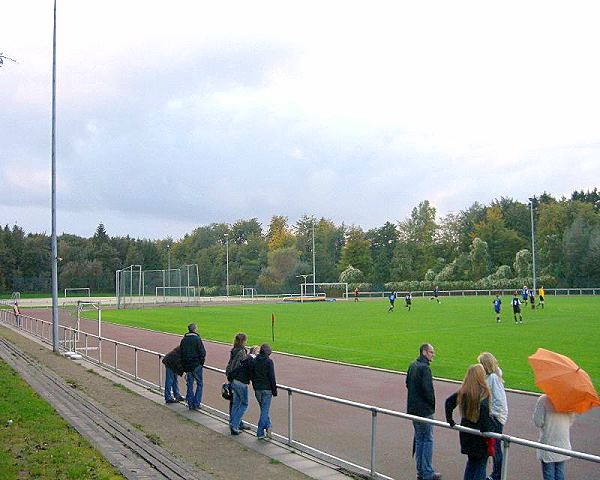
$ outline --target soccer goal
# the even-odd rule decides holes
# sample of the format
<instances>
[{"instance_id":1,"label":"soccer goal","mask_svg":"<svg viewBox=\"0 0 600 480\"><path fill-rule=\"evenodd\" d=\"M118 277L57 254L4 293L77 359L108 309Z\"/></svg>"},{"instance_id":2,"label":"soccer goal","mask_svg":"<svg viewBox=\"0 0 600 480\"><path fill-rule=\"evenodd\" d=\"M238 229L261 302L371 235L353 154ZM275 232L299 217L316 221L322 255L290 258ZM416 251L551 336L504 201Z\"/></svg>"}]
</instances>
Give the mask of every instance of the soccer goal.
<instances>
[{"instance_id":1,"label":"soccer goal","mask_svg":"<svg viewBox=\"0 0 600 480\"><path fill-rule=\"evenodd\" d=\"M348 299L348 283L344 282L329 282L325 283L300 283L301 298L317 296L336 297L340 297L346 300Z\"/></svg>"},{"instance_id":2,"label":"soccer goal","mask_svg":"<svg viewBox=\"0 0 600 480\"><path fill-rule=\"evenodd\" d=\"M79 297L84 296L91 297L91 289L88 287L75 287L73 288L65 288L64 291L64 297L66 298L70 295ZM77 293L76 295L72 295L70 294L75 294L73 293Z\"/></svg>"},{"instance_id":3,"label":"soccer goal","mask_svg":"<svg viewBox=\"0 0 600 480\"><path fill-rule=\"evenodd\" d=\"M244 287L242 289L242 297L249 297L252 299L255 297L256 293L256 288Z\"/></svg>"}]
</instances>

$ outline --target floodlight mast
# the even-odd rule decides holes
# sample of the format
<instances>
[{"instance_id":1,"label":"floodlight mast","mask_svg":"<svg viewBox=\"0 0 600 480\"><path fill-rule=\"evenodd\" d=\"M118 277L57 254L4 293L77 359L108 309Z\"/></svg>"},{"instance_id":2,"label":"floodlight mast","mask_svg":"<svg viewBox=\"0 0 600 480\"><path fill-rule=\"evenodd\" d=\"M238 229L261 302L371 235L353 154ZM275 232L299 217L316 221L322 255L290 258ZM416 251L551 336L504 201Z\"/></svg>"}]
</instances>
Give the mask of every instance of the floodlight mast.
<instances>
[{"instance_id":1,"label":"floodlight mast","mask_svg":"<svg viewBox=\"0 0 600 480\"><path fill-rule=\"evenodd\" d=\"M537 291L536 276L536 263L535 242L535 238L534 215L534 203L536 203L536 198L534 197L529 198L530 203L531 221L531 231L532 253L532 259L533 281L533 289L534 295Z\"/></svg>"},{"instance_id":2,"label":"floodlight mast","mask_svg":"<svg viewBox=\"0 0 600 480\"><path fill-rule=\"evenodd\" d=\"M230 293L229 288L229 238L228 240L229 235L228 233L224 233L226 244L226 295L228 298Z\"/></svg>"},{"instance_id":3,"label":"floodlight mast","mask_svg":"<svg viewBox=\"0 0 600 480\"><path fill-rule=\"evenodd\" d=\"M312 228L312 246L313 274L312 272L313 280L313 296L316 296L316 274L315 253L315 220L313 217Z\"/></svg>"},{"instance_id":4,"label":"floodlight mast","mask_svg":"<svg viewBox=\"0 0 600 480\"><path fill-rule=\"evenodd\" d=\"M51 237L51 264L52 286L52 320L53 332L52 343L54 352L59 352L58 303L58 289L57 266L58 259L57 244L56 215L56 133L55 124L56 126L56 4L56 0L54 0L53 25L53 51L52 74L52 107L51 130L51 181L52 185L51 194L51 226L52 230Z\"/></svg>"}]
</instances>

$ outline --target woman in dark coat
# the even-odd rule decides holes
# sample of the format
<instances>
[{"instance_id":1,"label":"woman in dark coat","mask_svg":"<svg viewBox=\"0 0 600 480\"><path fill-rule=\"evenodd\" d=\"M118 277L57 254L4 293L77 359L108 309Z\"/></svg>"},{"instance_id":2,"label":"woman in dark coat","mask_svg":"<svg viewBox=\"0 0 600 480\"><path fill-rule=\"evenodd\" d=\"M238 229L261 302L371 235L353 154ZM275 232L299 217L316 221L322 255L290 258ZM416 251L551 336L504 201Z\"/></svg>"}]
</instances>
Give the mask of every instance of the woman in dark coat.
<instances>
[{"instance_id":1,"label":"woman in dark coat","mask_svg":"<svg viewBox=\"0 0 600 480\"><path fill-rule=\"evenodd\" d=\"M490 413L490 391L486 381L486 376L484 368L481 364L470 365L459 391L448 397L445 403L446 420L452 426L456 425L451 414L458 405L462 416L461 425L484 432L493 431ZM486 480L486 464L489 451L493 451L495 440L467 433L460 432L461 453L465 454L468 458L464 474L464 480Z\"/></svg>"}]
</instances>

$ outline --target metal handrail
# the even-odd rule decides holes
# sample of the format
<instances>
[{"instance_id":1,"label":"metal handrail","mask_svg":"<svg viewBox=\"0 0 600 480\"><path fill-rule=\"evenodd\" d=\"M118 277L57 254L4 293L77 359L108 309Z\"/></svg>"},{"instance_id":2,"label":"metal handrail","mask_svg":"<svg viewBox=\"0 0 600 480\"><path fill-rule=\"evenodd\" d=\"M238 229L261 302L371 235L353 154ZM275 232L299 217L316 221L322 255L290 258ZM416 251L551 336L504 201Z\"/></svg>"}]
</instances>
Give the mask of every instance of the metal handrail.
<instances>
[{"instance_id":1,"label":"metal handrail","mask_svg":"<svg viewBox=\"0 0 600 480\"><path fill-rule=\"evenodd\" d=\"M502 479L506 480L508 469L508 449L511 443L560 454L600 464L600 456L561 448L509 435L490 432L483 432L458 425L451 426L445 421L430 419L372 405L323 394L278 383L277 387L288 392L288 432L286 436L278 436L289 445L311 451L345 466L349 466L375 478L390 479L392 478L376 471L377 452L376 447L377 419L380 414L402 419L424 423L437 427L455 430L483 437L494 438L503 443L505 452L502 471ZM293 435L293 405L292 398L294 394L302 395L371 412L370 465L365 467L295 441ZM104 366L112 371L116 371L145 386L150 386L162 392L162 368L161 361L165 354L144 348L61 325L63 336L63 350L68 344L72 347L77 344L77 335L83 335L85 347L79 349L85 351L85 358ZM138 372L138 351L156 356L158 361L158 383L141 378ZM44 337L44 325L48 325L48 334L51 334L51 323L28 315L20 315L21 321L20 328L47 341L52 341ZM118 368L118 345L134 350L135 366L134 374ZM114 366L101 360L101 342L109 342L115 345ZM87 355L88 337L96 340L100 349L98 360ZM15 318L14 312L7 310L0 310L0 318L5 323L10 323L9 318ZM225 370L204 364L204 369L225 375ZM36 325L34 332L33 321Z\"/></svg>"}]
</instances>

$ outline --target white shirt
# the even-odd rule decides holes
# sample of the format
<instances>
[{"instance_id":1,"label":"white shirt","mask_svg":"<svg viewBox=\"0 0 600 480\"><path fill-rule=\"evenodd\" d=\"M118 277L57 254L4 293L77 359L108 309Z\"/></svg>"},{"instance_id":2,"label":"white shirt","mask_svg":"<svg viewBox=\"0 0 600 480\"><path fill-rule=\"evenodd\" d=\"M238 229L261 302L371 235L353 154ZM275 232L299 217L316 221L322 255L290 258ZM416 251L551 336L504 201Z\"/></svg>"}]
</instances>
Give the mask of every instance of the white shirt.
<instances>
[{"instance_id":1,"label":"white shirt","mask_svg":"<svg viewBox=\"0 0 600 480\"><path fill-rule=\"evenodd\" d=\"M541 395L537 402L533 416L533 422L540 430L540 435L539 442L561 448L567 449L571 450L570 435L570 428L576 416L572 413L560 413L556 412L552 404L546 395ZM561 462L570 458L569 456L537 449L537 459L545 463Z\"/></svg>"},{"instance_id":2,"label":"white shirt","mask_svg":"<svg viewBox=\"0 0 600 480\"><path fill-rule=\"evenodd\" d=\"M497 419L502 425L506 424L508 417L508 409L506 393L502 382L496 373L492 373L487 376L486 380L492 394L491 407L491 415Z\"/></svg>"}]
</instances>

